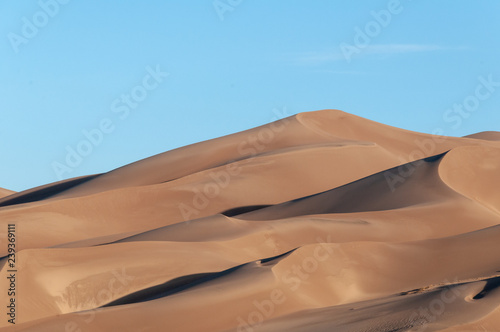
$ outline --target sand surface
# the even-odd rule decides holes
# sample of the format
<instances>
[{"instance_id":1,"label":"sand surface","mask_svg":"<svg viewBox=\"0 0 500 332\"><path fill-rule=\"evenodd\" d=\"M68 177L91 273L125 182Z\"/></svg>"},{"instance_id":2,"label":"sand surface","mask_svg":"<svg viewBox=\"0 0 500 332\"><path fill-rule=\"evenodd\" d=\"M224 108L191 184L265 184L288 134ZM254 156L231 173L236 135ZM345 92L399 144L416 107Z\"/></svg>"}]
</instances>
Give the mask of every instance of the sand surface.
<instances>
[{"instance_id":1,"label":"sand surface","mask_svg":"<svg viewBox=\"0 0 500 332\"><path fill-rule=\"evenodd\" d=\"M14 194L15 192L4 188L0 188L0 198L3 198L10 195Z\"/></svg>"},{"instance_id":2,"label":"sand surface","mask_svg":"<svg viewBox=\"0 0 500 332\"><path fill-rule=\"evenodd\" d=\"M436 136L394 128L336 110L325 110L295 115L261 127L176 149L104 173L71 179L17 193L0 188L1 300L3 308L0 331L66 332L101 331L291 331L391 332L398 331L500 331L500 146L500 132L484 132L461 138ZM10 267L7 258L7 224L16 224L15 326L8 322L7 310Z\"/></svg>"}]
</instances>

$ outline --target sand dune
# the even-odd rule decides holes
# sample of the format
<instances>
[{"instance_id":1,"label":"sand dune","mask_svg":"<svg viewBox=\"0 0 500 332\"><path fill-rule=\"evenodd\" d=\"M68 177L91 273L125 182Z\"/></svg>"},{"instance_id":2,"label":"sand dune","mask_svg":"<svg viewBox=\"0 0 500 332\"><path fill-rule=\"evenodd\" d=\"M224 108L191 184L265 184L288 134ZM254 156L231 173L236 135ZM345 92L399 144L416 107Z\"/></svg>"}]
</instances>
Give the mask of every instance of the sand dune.
<instances>
[{"instance_id":1,"label":"sand dune","mask_svg":"<svg viewBox=\"0 0 500 332\"><path fill-rule=\"evenodd\" d=\"M498 132L481 133L462 138L435 136L398 129L332 109L300 114L243 132L169 151L106 173L68 180L17 193L0 191L0 220L5 237L6 223L15 223L17 235L16 326L3 319L0 324L4 331L320 331L500 331L500 197L497 189L500 182L500 148ZM5 256L1 264L3 276L10 273ZM9 280L2 277L0 284L7 289ZM1 293L3 303L8 303L7 292ZM2 255L8 254L4 245Z\"/></svg>"},{"instance_id":2,"label":"sand dune","mask_svg":"<svg viewBox=\"0 0 500 332\"><path fill-rule=\"evenodd\" d=\"M0 189L0 198L2 198L13 194L16 192L7 189L1 188Z\"/></svg>"},{"instance_id":3,"label":"sand dune","mask_svg":"<svg viewBox=\"0 0 500 332\"><path fill-rule=\"evenodd\" d=\"M495 141L500 141L500 132L494 131L484 131L486 132L482 132L465 136L465 137L470 138L486 140Z\"/></svg>"}]
</instances>

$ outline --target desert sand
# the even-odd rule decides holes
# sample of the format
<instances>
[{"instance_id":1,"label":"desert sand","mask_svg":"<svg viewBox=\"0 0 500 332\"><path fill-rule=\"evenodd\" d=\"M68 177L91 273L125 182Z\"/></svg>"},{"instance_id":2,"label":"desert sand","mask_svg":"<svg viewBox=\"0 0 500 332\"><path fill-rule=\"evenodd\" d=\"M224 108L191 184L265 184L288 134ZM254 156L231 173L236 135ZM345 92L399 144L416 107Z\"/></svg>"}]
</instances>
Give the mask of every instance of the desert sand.
<instances>
[{"instance_id":1,"label":"desert sand","mask_svg":"<svg viewBox=\"0 0 500 332\"><path fill-rule=\"evenodd\" d=\"M0 188L0 198L1 198L14 194L15 192L4 188Z\"/></svg>"},{"instance_id":2,"label":"desert sand","mask_svg":"<svg viewBox=\"0 0 500 332\"><path fill-rule=\"evenodd\" d=\"M65 332L88 331L225 331L356 332L427 331L500 331L500 132L484 132L461 138L429 135L395 128L336 110L324 110L299 114L246 131L172 150L104 173L67 180L16 193L0 188L1 277L2 331ZM8 290L7 224L16 224L16 305L15 326L7 320Z\"/></svg>"}]
</instances>

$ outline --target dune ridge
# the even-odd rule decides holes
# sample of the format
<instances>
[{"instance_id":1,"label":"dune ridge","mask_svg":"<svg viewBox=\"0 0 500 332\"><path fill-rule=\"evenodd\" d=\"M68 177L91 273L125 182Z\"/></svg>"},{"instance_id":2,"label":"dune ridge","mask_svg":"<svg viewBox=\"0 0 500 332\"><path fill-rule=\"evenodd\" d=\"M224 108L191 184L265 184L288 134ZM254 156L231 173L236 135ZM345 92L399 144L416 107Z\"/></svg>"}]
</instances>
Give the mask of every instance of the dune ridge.
<instances>
[{"instance_id":1,"label":"dune ridge","mask_svg":"<svg viewBox=\"0 0 500 332\"><path fill-rule=\"evenodd\" d=\"M500 145L497 132L480 133L466 137L442 137L395 128L337 110L325 110L299 114L246 131L172 150L101 174L67 180L20 192L0 191L0 216L4 238L7 223L16 223L18 235L18 273L17 320L15 328L4 319L0 321L1 331L151 331L344 331L355 332L500 330L500 197L497 189L500 182ZM7 275L6 248L2 248L2 273ZM5 277L0 283L8 289Z\"/></svg>"},{"instance_id":2,"label":"dune ridge","mask_svg":"<svg viewBox=\"0 0 500 332\"><path fill-rule=\"evenodd\" d=\"M13 194L15 194L15 192L4 188L0 188L0 199L4 197L9 196Z\"/></svg>"}]
</instances>

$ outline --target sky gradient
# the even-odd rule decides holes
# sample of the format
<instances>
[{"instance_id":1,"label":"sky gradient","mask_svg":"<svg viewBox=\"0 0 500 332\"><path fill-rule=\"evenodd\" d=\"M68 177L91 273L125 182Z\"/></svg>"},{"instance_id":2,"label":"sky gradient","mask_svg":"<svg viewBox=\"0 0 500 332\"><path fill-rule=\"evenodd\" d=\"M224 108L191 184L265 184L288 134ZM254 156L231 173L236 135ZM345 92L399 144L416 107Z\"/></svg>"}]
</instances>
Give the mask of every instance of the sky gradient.
<instances>
[{"instance_id":1,"label":"sky gradient","mask_svg":"<svg viewBox=\"0 0 500 332\"><path fill-rule=\"evenodd\" d=\"M306 111L334 108L401 128L430 133L439 128L448 136L461 136L485 130L500 130L500 38L499 1L404 0L330 1L199 0L187 1L96 1L58 0L23 1L7 0L0 3L1 54L0 71L0 115L0 187L18 191L67 178L103 172L164 151L258 126L284 116ZM54 169L57 164L66 165L67 155L79 148L87 154L67 169Z\"/></svg>"}]
</instances>

